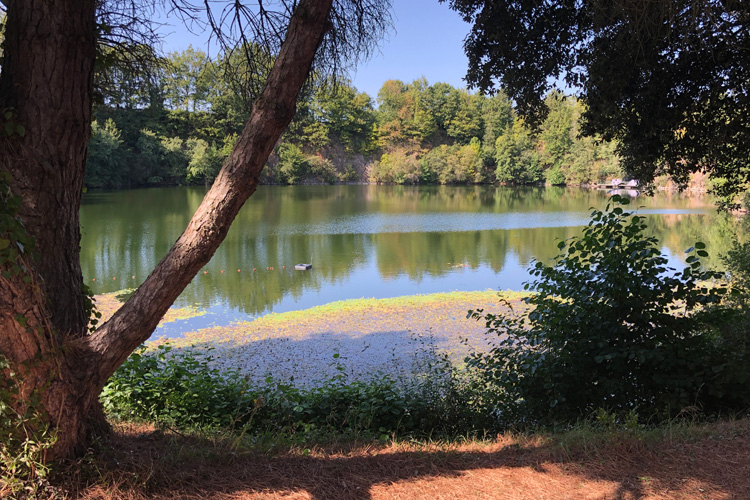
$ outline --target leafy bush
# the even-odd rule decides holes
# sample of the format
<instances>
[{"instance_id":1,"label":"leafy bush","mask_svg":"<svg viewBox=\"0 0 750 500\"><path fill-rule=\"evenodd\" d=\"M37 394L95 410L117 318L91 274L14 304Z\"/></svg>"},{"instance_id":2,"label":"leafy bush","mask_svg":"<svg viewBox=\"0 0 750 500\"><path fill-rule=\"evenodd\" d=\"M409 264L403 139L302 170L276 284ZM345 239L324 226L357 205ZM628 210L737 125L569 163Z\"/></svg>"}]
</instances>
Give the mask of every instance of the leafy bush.
<instances>
[{"instance_id":1,"label":"leafy bush","mask_svg":"<svg viewBox=\"0 0 750 500\"><path fill-rule=\"evenodd\" d=\"M110 379L103 391L101 397L105 410L116 418L126 420L145 420L167 425L190 426L227 426L241 413L247 410L243 395L245 388L244 379L223 378L217 370L210 367L210 356L201 356L189 351L182 351L172 354L170 345L160 345L155 352L147 352L143 346L132 354Z\"/></svg>"},{"instance_id":2,"label":"leafy bush","mask_svg":"<svg viewBox=\"0 0 750 500\"><path fill-rule=\"evenodd\" d=\"M94 188L104 188L119 187L121 183L121 177L123 173L122 148L123 143L120 132L112 119L107 119L103 127L96 122L92 122L91 137L88 152L86 173L84 182L87 187Z\"/></svg>"},{"instance_id":3,"label":"leafy bush","mask_svg":"<svg viewBox=\"0 0 750 500\"><path fill-rule=\"evenodd\" d=\"M451 434L482 430L490 421L485 418L471 380L458 374L445 357L438 357L417 376L405 383L385 375L366 381L347 382L343 375L336 376L317 387L303 388L267 379L264 387L252 387L240 373L232 371L221 373L211 366L210 351L173 350L166 344L152 350L138 349L110 379L101 396L106 411L113 417L126 420L144 420L167 426L232 429L251 436L266 435L296 439L324 439L334 437L384 438L399 435Z\"/></svg>"},{"instance_id":4,"label":"leafy bush","mask_svg":"<svg viewBox=\"0 0 750 500\"><path fill-rule=\"evenodd\" d=\"M750 386L750 331L750 242L735 242L733 246L722 259L727 269L730 279L729 283L731 292L727 298L727 304L733 309L734 315L731 321L720 324L720 339L725 350L728 354L726 371L731 372L736 385L733 393L740 399L738 403L750 408L750 397L747 393Z\"/></svg>"},{"instance_id":5,"label":"leafy bush","mask_svg":"<svg viewBox=\"0 0 750 500\"><path fill-rule=\"evenodd\" d=\"M308 158L308 163L310 167L310 171L313 175L318 176L320 180L329 184L335 184L339 179L339 175L331 161L322 157L323 156L316 155Z\"/></svg>"},{"instance_id":6,"label":"leafy bush","mask_svg":"<svg viewBox=\"0 0 750 500\"><path fill-rule=\"evenodd\" d=\"M731 317L728 309L718 305L727 290L709 283L722 274L702 270L699 258L708 256L701 242L689 250L688 265L680 274L674 274L661 254L658 239L643 235L646 227L644 218L622 211L627 200L614 196L603 212L594 209L590 222L581 235L559 243L560 253L551 267L537 261L529 271L537 278L524 286L537 292L524 300L531 307L527 316L484 314L482 310L469 313L478 320L485 320L489 332L501 335L497 346L487 353L473 355L467 362L483 372L488 384L495 386L500 394L497 413L502 425L572 422L601 408L621 414L636 410L642 415L667 416L689 405L698 405L708 412L718 410L725 404L737 404L732 390L736 385L727 367L728 355L714 327Z\"/></svg>"},{"instance_id":7,"label":"leafy bush","mask_svg":"<svg viewBox=\"0 0 750 500\"><path fill-rule=\"evenodd\" d=\"M401 184L418 184L420 177L421 166L418 157L418 152L404 148L397 148L390 152L383 154L378 162L376 162L371 173L370 180L378 182Z\"/></svg>"}]
</instances>

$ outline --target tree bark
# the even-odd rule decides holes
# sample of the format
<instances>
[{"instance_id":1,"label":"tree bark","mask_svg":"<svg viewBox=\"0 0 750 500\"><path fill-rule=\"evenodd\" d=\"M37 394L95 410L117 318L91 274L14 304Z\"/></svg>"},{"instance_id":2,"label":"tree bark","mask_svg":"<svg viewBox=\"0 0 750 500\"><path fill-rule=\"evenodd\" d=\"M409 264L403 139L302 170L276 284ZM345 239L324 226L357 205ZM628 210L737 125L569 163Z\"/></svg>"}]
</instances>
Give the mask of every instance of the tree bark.
<instances>
[{"instance_id":1,"label":"tree bark","mask_svg":"<svg viewBox=\"0 0 750 500\"><path fill-rule=\"evenodd\" d=\"M61 422L60 447L72 450L84 428L81 422L96 399L89 396L86 405L80 402L86 381L72 357L63 354L65 338L85 335L88 319L85 314L79 251L79 209L91 121L91 99L96 37L94 0L11 0L6 3L7 9L3 67L0 76L0 113L11 113L10 124L23 126L8 137L4 132L0 141L0 170L11 173L10 190L22 198L19 214L27 231L35 240L35 257L26 256L19 262L3 263L0 281L0 351L21 375L19 407L25 405L33 391L43 391L43 404L54 422ZM14 264L24 265L24 272L9 272Z\"/></svg>"},{"instance_id":2,"label":"tree bark","mask_svg":"<svg viewBox=\"0 0 750 500\"><path fill-rule=\"evenodd\" d=\"M81 334L89 318L84 318L80 256L79 209L91 123L92 80L95 54L95 0L13 0L8 2L3 67L0 76L0 111L11 110L13 122L24 126L26 133L5 138L0 146L0 168L12 174L12 191L23 198L20 214L28 231L35 239L38 256L34 264L46 302L45 306L52 329L59 340L68 333Z\"/></svg>"},{"instance_id":3,"label":"tree bark","mask_svg":"<svg viewBox=\"0 0 750 500\"><path fill-rule=\"evenodd\" d=\"M51 456L60 457L80 449L91 423L89 417L97 414L97 399L105 382L139 344L147 340L166 311L221 244L241 207L257 187L260 173L274 145L295 114L297 98L327 27L332 0L301 0L291 18L286 37L265 86L234 149L183 235L140 287L112 318L87 336L79 258L80 237L78 215L91 117L91 83L94 59L94 0L15 0L8 3L5 64L0 79L0 106L14 109L27 135L0 141L0 168L12 172L12 190L24 198L20 215L36 241L40 258L32 266L32 284L25 284L21 276L0 277L0 349L18 370L24 362L39 358L25 371L23 397L35 390L43 390L43 404L60 436ZM18 313L26 318L27 326L19 324Z\"/></svg>"}]
</instances>

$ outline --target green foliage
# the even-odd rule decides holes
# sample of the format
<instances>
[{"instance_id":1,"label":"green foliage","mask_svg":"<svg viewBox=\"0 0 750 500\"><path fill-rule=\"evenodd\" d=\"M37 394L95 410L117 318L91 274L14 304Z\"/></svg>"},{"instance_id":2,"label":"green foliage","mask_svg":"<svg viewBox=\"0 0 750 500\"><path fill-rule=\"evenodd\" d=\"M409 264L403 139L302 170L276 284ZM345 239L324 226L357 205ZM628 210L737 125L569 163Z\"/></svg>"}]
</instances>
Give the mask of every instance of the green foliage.
<instances>
[{"instance_id":1,"label":"green foliage","mask_svg":"<svg viewBox=\"0 0 750 500\"><path fill-rule=\"evenodd\" d=\"M48 478L50 470L46 460L46 453L56 442L57 436L50 428L49 419L41 402L41 390L28 395L23 395L23 403L19 405L19 400L22 396L21 387L19 381L23 380L23 375L13 371L7 359L0 354L0 372L3 382L0 386L0 496L31 498L53 498L54 489L49 485Z\"/></svg>"},{"instance_id":2,"label":"green foliage","mask_svg":"<svg viewBox=\"0 0 750 500\"><path fill-rule=\"evenodd\" d=\"M347 173L339 175L339 174L331 161L321 156L312 156L307 159L311 174L319 178L324 182L329 184L333 184L340 180L345 181ZM352 172L348 176L356 175L356 173Z\"/></svg>"},{"instance_id":3,"label":"green foliage","mask_svg":"<svg viewBox=\"0 0 750 500\"><path fill-rule=\"evenodd\" d=\"M746 388L736 394L737 382L727 367L729 356L715 327L731 317L730 311L719 305L727 290L710 283L724 275L702 270L700 258L708 255L702 242L688 250L687 266L681 273L672 275L656 238L644 236L645 218L626 213L620 205L627 201L614 196L604 211L593 210L591 220L581 235L559 243L560 253L551 267L538 262L529 270L536 279L525 286L537 292L524 301L531 307L527 317L470 312L473 318L486 320L488 332L500 335L498 345L488 353L472 356L467 362L484 372L488 383L497 387L502 394L497 413L504 425L570 422L604 407L619 414L637 410L641 414L666 417L690 405L697 405L709 413L728 407L740 408L750 402Z\"/></svg>"},{"instance_id":4,"label":"green foliage","mask_svg":"<svg viewBox=\"0 0 750 500\"><path fill-rule=\"evenodd\" d=\"M122 152L121 148L122 144L121 133L112 119L107 119L103 128L96 121L92 125L91 136L88 153L85 179L84 180L85 185L91 188L111 188L120 186L123 172Z\"/></svg>"},{"instance_id":5,"label":"green foliage","mask_svg":"<svg viewBox=\"0 0 750 500\"><path fill-rule=\"evenodd\" d=\"M432 181L436 180L441 184L472 183L478 183L485 180L484 164L480 154L480 144L478 139L474 138L470 143L464 146L458 145L450 146L442 145L432 149L425 155L421 161L420 181Z\"/></svg>"},{"instance_id":6,"label":"green foliage","mask_svg":"<svg viewBox=\"0 0 750 500\"><path fill-rule=\"evenodd\" d=\"M162 76L162 83L166 100L170 109L182 109L195 111L206 107L206 100L210 83L204 76L204 70L208 62L206 54L189 46L186 50L179 52L173 52L168 55L165 62L165 70Z\"/></svg>"},{"instance_id":7,"label":"green foliage","mask_svg":"<svg viewBox=\"0 0 750 500\"><path fill-rule=\"evenodd\" d=\"M107 412L120 419L147 420L167 425L227 426L240 414L248 409L240 405L245 387L242 382L231 382L221 377L218 371L209 367L210 357L202 358L189 353L172 354L169 345L161 345L156 353L146 353L143 347L136 350L111 378L102 393L101 399Z\"/></svg>"},{"instance_id":8,"label":"green foliage","mask_svg":"<svg viewBox=\"0 0 750 500\"><path fill-rule=\"evenodd\" d=\"M560 185L566 183L566 178L560 168L556 167L553 167L545 171L545 180L547 184L556 185Z\"/></svg>"},{"instance_id":9,"label":"green foliage","mask_svg":"<svg viewBox=\"0 0 750 500\"><path fill-rule=\"evenodd\" d=\"M711 177L725 180L714 189L724 198L721 203L732 203L732 195L743 191L750 177L750 129L747 118L750 107L750 51L750 14L746 1L714 1L668 0L645 3L638 0L569 2L551 2L451 0L449 5L473 25L464 45L469 59L468 83L486 92L499 82L532 124L541 124L548 109L543 99L556 80L579 88L581 99L586 103L582 131L587 136L616 140L626 172L646 184L665 171L683 185L690 173L706 170Z\"/></svg>"},{"instance_id":10,"label":"green foliage","mask_svg":"<svg viewBox=\"0 0 750 500\"><path fill-rule=\"evenodd\" d=\"M727 298L727 303L733 310L735 314L731 322L722 323L719 327L721 332L720 339L726 351L729 355L727 361L727 371L732 372L733 379L737 381L736 393L742 396L750 384L750 321L750 242L735 241L732 247L722 259L730 277L729 283L731 292Z\"/></svg>"},{"instance_id":11,"label":"green foliage","mask_svg":"<svg viewBox=\"0 0 750 500\"><path fill-rule=\"evenodd\" d=\"M190 161L190 156L185 143L182 139L175 137L170 138L160 137L161 146L160 151L160 156L162 179L163 182L179 182L184 176Z\"/></svg>"},{"instance_id":12,"label":"green foliage","mask_svg":"<svg viewBox=\"0 0 750 500\"><path fill-rule=\"evenodd\" d=\"M572 136L574 123L573 100L566 99L558 91L548 95L546 102L549 112L547 118L542 124L539 136L540 141L543 145L542 162L549 168L559 168L563 166L567 157L570 153L575 139Z\"/></svg>"},{"instance_id":13,"label":"green foliage","mask_svg":"<svg viewBox=\"0 0 750 500\"><path fill-rule=\"evenodd\" d=\"M210 350L173 350L167 345L161 345L155 350L138 349L115 373L104 388L101 399L107 412L114 418L151 421L161 425L183 427L229 428L248 436L270 435L276 438L299 439L324 439L338 436L374 438L389 438L396 435L412 435L466 433L472 429L481 430L491 423L481 410L473 381L452 369L449 360L434 354L413 379L404 383L383 375L370 381L347 382L338 354L333 355L338 374L319 386L304 388L268 379L263 387L252 387L240 373L231 371L221 373L211 367Z\"/></svg>"},{"instance_id":14,"label":"green foliage","mask_svg":"<svg viewBox=\"0 0 750 500\"><path fill-rule=\"evenodd\" d=\"M512 103L508 98L506 94L502 90L492 97L484 100L482 112L484 116L484 135L482 140L483 156L487 165L494 165L495 143L497 139L513 122L515 116Z\"/></svg>"},{"instance_id":15,"label":"green foliage","mask_svg":"<svg viewBox=\"0 0 750 500\"><path fill-rule=\"evenodd\" d=\"M357 92L355 88L348 83L340 82L334 86L332 82L326 81L313 94L309 108L312 122L306 130L306 135L310 134L312 139L308 142L304 136L300 138L302 143L314 143L319 151L333 142L340 143L348 153L361 152L367 152L371 149L375 120L372 101L367 94Z\"/></svg>"},{"instance_id":16,"label":"green foliage","mask_svg":"<svg viewBox=\"0 0 750 500\"><path fill-rule=\"evenodd\" d=\"M455 114L448 119L446 125L446 134L460 144L466 144L470 142L472 138L476 138L481 137L484 125L482 114L482 97L477 94L469 94L464 90L458 92L458 106Z\"/></svg>"},{"instance_id":17,"label":"green foliage","mask_svg":"<svg viewBox=\"0 0 750 500\"><path fill-rule=\"evenodd\" d=\"M286 143L281 145L279 149L278 178L279 182L290 184L296 184L309 170L307 159L300 148L293 144Z\"/></svg>"},{"instance_id":18,"label":"green foliage","mask_svg":"<svg viewBox=\"0 0 750 500\"><path fill-rule=\"evenodd\" d=\"M516 118L511 126L506 129L503 134L498 137L495 144L496 177L499 182L518 184L532 183L541 180L541 167L538 156L532 146L531 132L526 127L520 118Z\"/></svg>"},{"instance_id":19,"label":"green foliage","mask_svg":"<svg viewBox=\"0 0 750 500\"><path fill-rule=\"evenodd\" d=\"M202 180L207 185L213 181L218 174L224 160L214 145L208 143L204 140L191 138L186 141L186 146L190 160L187 167L187 180L190 181Z\"/></svg>"},{"instance_id":20,"label":"green foliage","mask_svg":"<svg viewBox=\"0 0 750 500\"><path fill-rule=\"evenodd\" d=\"M153 131L146 129L141 130L136 144L136 148L139 153L133 167L136 173L138 179L147 184L158 184L163 181L162 170L164 166L162 162L163 152L163 147L162 142L158 136Z\"/></svg>"},{"instance_id":21,"label":"green foliage","mask_svg":"<svg viewBox=\"0 0 750 500\"><path fill-rule=\"evenodd\" d=\"M17 116L14 110L12 109L3 109L0 113L0 129L2 136L8 138L16 136L23 137L26 131L24 126L17 121Z\"/></svg>"},{"instance_id":22,"label":"green foliage","mask_svg":"<svg viewBox=\"0 0 750 500\"><path fill-rule=\"evenodd\" d=\"M315 84L300 100L297 113L262 174L262 182L277 183L369 181L405 184L453 184L494 182L530 183L545 179L556 184L589 182L609 176L613 168L620 175L613 150L590 142L583 144L576 138L581 107L576 101L552 93L547 99L560 111L551 113L540 134L535 135L518 120L511 101L502 91L491 98L443 83L429 84L423 77L408 84L397 80L386 81L378 94L379 108L375 111L371 97L358 91L348 82L325 79ZM92 130L86 182L88 188L111 188L212 182L245 123L258 90L252 83L267 72L274 58L256 46L241 47L214 60L191 48L170 54L161 66L154 67L151 77L117 62L102 74L112 79ZM357 179L357 171L346 165L370 163L370 179ZM245 48L258 59L250 66L244 55ZM495 151L501 136L502 151Z\"/></svg>"},{"instance_id":23,"label":"green foliage","mask_svg":"<svg viewBox=\"0 0 750 500\"><path fill-rule=\"evenodd\" d=\"M370 176L373 181L400 184L415 184L420 180L421 165L416 152L406 148L397 148L389 153L385 153L381 156L380 161L376 163Z\"/></svg>"},{"instance_id":24,"label":"green foliage","mask_svg":"<svg viewBox=\"0 0 750 500\"><path fill-rule=\"evenodd\" d=\"M104 44L97 44L94 80L94 102L115 108L134 109L150 106L159 107L163 98L159 84L162 66L154 48L146 44L129 42L115 47ZM99 36L106 36L111 33L111 26L103 24L97 24L100 31ZM104 31L110 31L105 35Z\"/></svg>"}]
</instances>

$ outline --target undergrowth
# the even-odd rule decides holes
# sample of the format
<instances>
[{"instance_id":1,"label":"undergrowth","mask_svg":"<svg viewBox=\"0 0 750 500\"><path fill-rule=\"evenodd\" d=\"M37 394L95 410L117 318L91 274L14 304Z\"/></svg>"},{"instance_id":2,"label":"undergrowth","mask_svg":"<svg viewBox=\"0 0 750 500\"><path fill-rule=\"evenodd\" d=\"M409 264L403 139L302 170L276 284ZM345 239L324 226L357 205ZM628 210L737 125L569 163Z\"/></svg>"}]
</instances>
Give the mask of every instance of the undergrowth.
<instances>
[{"instance_id":1,"label":"undergrowth","mask_svg":"<svg viewBox=\"0 0 750 500\"><path fill-rule=\"evenodd\" d=\"M421 367L425 370L407 382L382 374L365 381L348 381L337 353L333 355L339 373L315 387L301 387L268 378L262 386L253 386L247 377L236 371L221 372L211 365L210 350L173 349L169 344L163 344L151 350L142 347L127 360L104 388L101 399L108 414L118 420L151 422L166 428L230 430L242 441L282 440L290 442L321 441L345 439L386 440L406 436L449 436L493 428L492 417L478 393L475 380L468 373L454 368L448 359L437 354Z\"/></svg>"}]
</instances>

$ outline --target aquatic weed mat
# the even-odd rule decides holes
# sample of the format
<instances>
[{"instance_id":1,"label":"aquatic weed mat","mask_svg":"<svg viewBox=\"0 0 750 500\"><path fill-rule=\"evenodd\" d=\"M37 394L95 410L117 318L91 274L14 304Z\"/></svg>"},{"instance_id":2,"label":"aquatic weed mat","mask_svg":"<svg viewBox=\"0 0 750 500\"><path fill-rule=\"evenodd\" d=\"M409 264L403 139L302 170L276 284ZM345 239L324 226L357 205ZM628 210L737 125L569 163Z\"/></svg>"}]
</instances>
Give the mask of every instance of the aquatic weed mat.
<instances>
[{"instance_id":1,"label":"aquatic weed mat","mask_svg":"<svg viewBox=\"0 0 750 500\"><path fill-rule=\"evenodd\" d=\"M204 350L219 369L238 371L254 383L262 385L267 379L304 386L318 385L334 377L343 377L347 380L367 380L385 375L407 379L446 359L459 365L470 352L487 350L497 338L486 334L485 322L467 318L467 310L507 311L508 305L501 304L501 297L518 310L526 310L521 298L525 295L517 292L480 291L408 296L385 299L360 299L341 301L304 310L269 315L250 321L206 328L187 333L181 338L168 340L173 350L189 349L199 353Z\"/></svg>"},{"instance_id":2,"label":"aquatic weed mat","mask_svg":"<svg viewBox=\"0 0 750 500\"><path fill-rule=\"evenodd\" d=\"M708 425L693 436L644 444L610 441L592 450L563 453L554 437L500 436L490 441L439 443L363 444L331 448L311 447L264 453L259 452L231 453L228 443L194 436L183 436L142 427L121 428L106 444L110 451L94 460L96 473L87 478L82 473L67 476L68 498L77 500L214 499L252 500L291 499L329 500L444 499L553 500L574 499L607 500L664 499L745 500L750 489L750 419Z\"/></svg>"}]
</instances>

